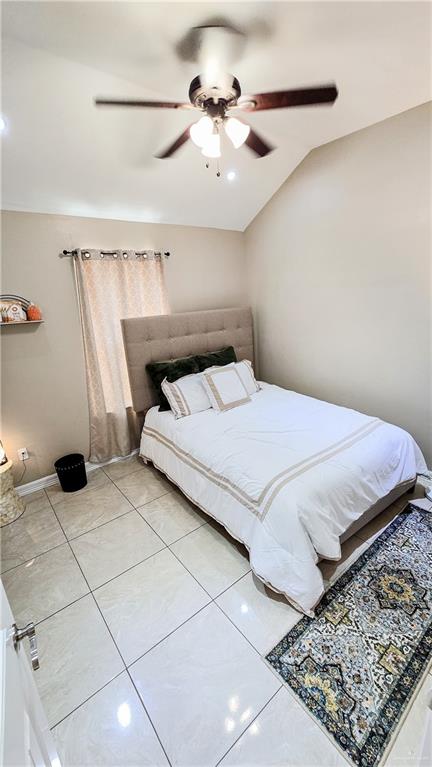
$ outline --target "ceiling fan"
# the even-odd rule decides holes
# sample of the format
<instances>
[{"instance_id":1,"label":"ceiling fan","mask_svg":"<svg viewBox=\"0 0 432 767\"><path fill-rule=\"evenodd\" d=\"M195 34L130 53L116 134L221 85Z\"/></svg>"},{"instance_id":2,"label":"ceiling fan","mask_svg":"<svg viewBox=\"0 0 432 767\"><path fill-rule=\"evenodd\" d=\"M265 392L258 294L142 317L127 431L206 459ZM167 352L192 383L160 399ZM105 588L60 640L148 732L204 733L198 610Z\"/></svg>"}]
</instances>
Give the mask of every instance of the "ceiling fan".
<instances>
[{"instance_id":1,"label":"ceiling fan","mask_svg":"<svg viewBox=\"0 0 432 767\"><path fill-rule=\"evenodd\" d=\"M235 148L245 145L258 157L264 157L275 148L262 138L246 123L236 117L239 112L256 112L266 110L327 104L332 105L338 97L338 91L335 84L256 94L251 96L242 96L239 80L235 77L230 75L225 77L223 85L212 85L204 84L201 76L194 77L189 88L189 103L166 101L153 101L134 99L121 99L95 98L96 106L115 106L137 108L151 108L195 110L201 113L200 119L187 128L163 151L155 156L161 159L169 158L190 138L201 150L205 158L217 158L221 157L220 139L222 127Z\"/></svg>"}]
</instances>

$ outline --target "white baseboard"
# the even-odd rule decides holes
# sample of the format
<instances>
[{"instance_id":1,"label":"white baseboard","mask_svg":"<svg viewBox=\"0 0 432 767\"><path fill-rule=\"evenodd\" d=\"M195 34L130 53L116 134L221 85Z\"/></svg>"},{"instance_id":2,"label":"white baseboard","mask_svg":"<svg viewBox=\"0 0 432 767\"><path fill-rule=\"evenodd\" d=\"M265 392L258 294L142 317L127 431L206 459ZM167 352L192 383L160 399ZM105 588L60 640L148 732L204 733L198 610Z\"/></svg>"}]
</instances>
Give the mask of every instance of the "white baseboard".
<instances>
[{"instance_id":1,"label":"white baseboard","mask_svg":"<svg viewBox=\"0 0 432 767\"><path fill-rule=\"evenodd\" d=\"M56 473L55 473L38 479L16 487L16 491L19 496L24 496L37 491L53 485L58 484L58 478ZM87 461L85 464L86 472L88 473L94 470L110 464L126 460L139 452L138 447L127 456L123 457L117 457L101 463L91 463Z\"/></svg>"}]
</instances>

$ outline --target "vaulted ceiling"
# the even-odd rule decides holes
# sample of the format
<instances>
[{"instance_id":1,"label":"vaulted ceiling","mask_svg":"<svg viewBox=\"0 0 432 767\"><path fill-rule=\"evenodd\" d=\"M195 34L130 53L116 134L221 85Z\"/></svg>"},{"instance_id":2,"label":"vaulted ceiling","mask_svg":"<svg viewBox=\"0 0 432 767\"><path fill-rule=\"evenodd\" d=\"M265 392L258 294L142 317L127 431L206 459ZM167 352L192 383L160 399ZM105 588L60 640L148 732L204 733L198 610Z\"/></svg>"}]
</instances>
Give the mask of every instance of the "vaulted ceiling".
<instances>
[{"instance_id":1,"label":"vaulted ceiling","mask_svg":"<svg viewBox=\"0 0 432 767\"><path fill-rule=\"evenodd\" d=\"M313 148L430 100L430 3L420 2L152 3L132 2L2 2L2 113L7 125L2 138L2 207L7 209L215 227L243 230L306 155ZM212 167L207 170L201 153L190 141L171 160L157 160L152 155L172 140L192 121L189 112L106 109L97 110L93 104L94 95L104 96L187 100L188 85L199 69L181 45L190 28L216 18L225 20L243 30L243 44L230 63L234 74L239 78L244 94L336 81L340 96L334 107L282 110L246 115L251 125L278 147L271 155L258 160L244 147L236 151L224 142L220 180ZM235 170L236 178L228 182L226 173Z\"/></svg>"}]
</instances>

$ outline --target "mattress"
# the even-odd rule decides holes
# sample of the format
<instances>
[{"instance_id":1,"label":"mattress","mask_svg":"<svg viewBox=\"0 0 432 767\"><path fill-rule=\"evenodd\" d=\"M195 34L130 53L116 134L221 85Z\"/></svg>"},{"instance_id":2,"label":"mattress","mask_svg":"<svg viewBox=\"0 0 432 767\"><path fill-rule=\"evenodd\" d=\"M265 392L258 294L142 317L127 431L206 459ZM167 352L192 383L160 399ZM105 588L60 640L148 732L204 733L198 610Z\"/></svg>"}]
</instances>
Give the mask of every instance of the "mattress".
<instances>
[{"instance_id":1,"label":"mattress","mask_svg":"<svg viewBox=\"0 0 432 767\"><path fill-rule=\"evenodd\" d=\"M419 448L410 434L398 427L372 417L268 384L262 384L262 389L251 397L251 402L220 414L211 409L176 421L172 412L160 412L156 406L147 412L142 434L140 454L159 468L196 504L226 527L232 536L244 543L249 550L251 567L258 577L286 596L290 602L310 616L324 592L323 580L317 564L319 558L337 560L341 557L340 538L366 511L400 484L415 479L416 474L426 471L425 461Z\"/></svg>"}]
</instances>

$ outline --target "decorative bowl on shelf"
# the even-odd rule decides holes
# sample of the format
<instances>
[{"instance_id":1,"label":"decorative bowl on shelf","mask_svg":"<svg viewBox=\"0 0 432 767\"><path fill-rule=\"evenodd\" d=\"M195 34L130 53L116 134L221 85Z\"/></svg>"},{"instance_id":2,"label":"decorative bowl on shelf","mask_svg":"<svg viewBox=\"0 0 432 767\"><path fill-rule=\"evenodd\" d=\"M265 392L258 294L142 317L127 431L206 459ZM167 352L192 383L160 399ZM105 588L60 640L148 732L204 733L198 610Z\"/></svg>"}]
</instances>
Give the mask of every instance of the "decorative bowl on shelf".
<instances>
[{"instance_id":1,"label":"decorative bowl on shelf","mask_svg":"<svg viewBox=\"0 0 432 767\"><path fill-rule=\"evenodd\" d=\"M41 310L33 302L28 300L21 296L12 294L4 294L0 296L0 305L1 325L14 324L24 324L30 322L43 322Z\"/></svg>"}]
</instances>

